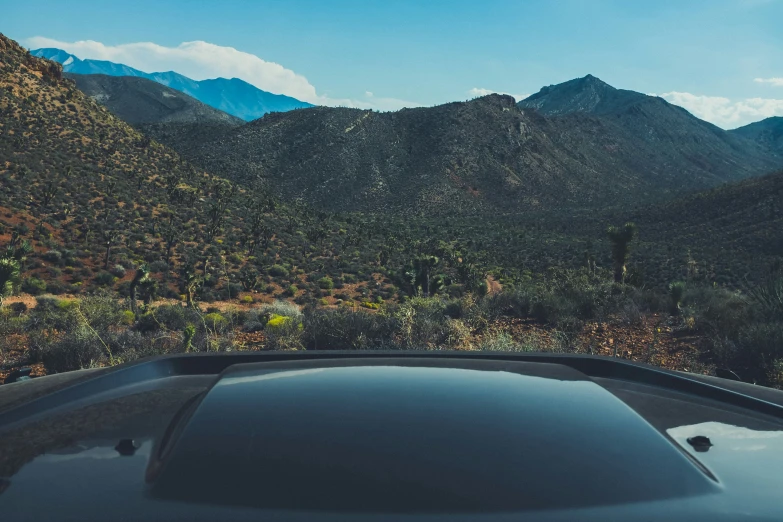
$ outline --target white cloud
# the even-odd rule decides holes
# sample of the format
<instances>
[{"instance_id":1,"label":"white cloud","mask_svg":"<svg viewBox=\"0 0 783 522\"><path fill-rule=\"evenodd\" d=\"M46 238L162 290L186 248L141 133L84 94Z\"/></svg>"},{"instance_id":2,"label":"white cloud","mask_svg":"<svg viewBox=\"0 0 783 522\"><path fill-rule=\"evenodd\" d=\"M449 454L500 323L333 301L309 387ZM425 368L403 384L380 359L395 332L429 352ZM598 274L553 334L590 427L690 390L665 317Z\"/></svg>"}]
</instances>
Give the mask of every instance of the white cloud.
<instances>
[{"instance_id":1,"label":"white cloud","mask_svg":"<svg viewBox=\"0 0 783 522\"><path fill-rule=\"evenodd\" d=\"M755 77L754 82L760 83L764 83L772 85L778 87L783 87L783 78L766 78L768 79L760 78L756 78Z\"/></svg>"},{"instance_id":2,"label":"white cloud","mask_svg":"<svg viewBox=\"0 0 783 522\"><path fill-rule=\"evenodd\" d=\"M530 96L529 94L512 94L507 92L499 91L483 88L476 88L474 87L466 93L472 98L484 96L495 93L500 94L509 95L515 98L516 101L520 101Z\"/></svg>"},{"instance_id":3,"label":"white cloud","mask_svg":"<svg viewBox=\"0 0 783 522\"><path fill-rule=\"evenodd\" d=\"M417 103L393 98L378 98L369 93L363 101L346 98L335 98L317 93L316 89L304 76L273 62L266 61L255 55L232 48L201 41L184 42L175 47L168 47L149 42L130 43L113 46L90 40L67 42L37 36L24 40L29 49L51 47L64 50L82 59L96 59L121 63L146 72L174 71L196 80L201 80L218 77L239 78L263 90L278 94L283 94L318 105L354 107L368 109L391 110L422 105Z\"/></svg>"},{"instance_id":4,"label":"white cloud","mask_svg":"<svg viewBox=\"0 0 783 522\"><path fill-rule=\"evenodd\" d=\"M659 95L673 104L683 107L696 116L725 129L729 129L738 127L773 116L783 116L783 100L778 99L750 98L734 101L724 97L697 95L685 92L670 92Z\"/></svg>"}]
</instances>

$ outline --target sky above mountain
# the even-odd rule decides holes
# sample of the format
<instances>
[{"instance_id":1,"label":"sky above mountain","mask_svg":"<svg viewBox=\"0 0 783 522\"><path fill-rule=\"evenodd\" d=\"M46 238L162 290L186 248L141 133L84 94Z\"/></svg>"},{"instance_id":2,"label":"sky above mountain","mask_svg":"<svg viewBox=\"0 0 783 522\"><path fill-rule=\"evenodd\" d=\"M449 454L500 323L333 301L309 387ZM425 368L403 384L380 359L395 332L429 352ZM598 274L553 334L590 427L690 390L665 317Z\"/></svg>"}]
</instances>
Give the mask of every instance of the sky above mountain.
<instances>
[{"instance_id":1,"label":"sky above mountain","mask_svg":"<svg viewBox=\"0 0 783 522\"><path fill-rule=\"evenodd\" d=\"M84 59L102 59L122 63L148 72L172 70L197 80L218 77L238 77L268 92L285 94L310 103L387 110L462 100L490 92L508 92L518 98L554 84L591 73L615 86L646 93L655 93L722 127L731 128L783 113L783 0L492 0L476 1L360 0L261 0L257 1L143 0L122 3L88 0L27 0L23 2L4 2L0 31L30 48L58 47Z\"/></svg>"}]
</instances>

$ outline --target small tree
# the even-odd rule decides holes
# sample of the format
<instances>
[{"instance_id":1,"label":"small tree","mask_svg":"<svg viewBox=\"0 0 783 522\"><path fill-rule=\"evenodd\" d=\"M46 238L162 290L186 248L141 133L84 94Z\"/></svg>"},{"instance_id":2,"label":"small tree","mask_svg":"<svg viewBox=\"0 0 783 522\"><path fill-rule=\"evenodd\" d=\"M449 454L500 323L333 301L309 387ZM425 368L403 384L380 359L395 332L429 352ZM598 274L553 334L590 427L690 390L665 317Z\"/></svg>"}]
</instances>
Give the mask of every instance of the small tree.
<instances>
[{"instance_id":1,"label":"small tree","mask_svg":"<svg viewBox=\"0 0 783 522\"><path fill-rule=\"evenodd\" d=\"M406 272L406 275L413 288L413 293L418 295L419 291L425 297L429 297L431 289L431 280L433 272L440 262L439 257L428 255L424 255L418 257L413 260L412 264Z\"/></svg>"},{"instance_id":2,"label":"small tree","mask_svg":"<svg viewBox=\"0 0 783 522\"><path fill-rule=\"evenodd\" d=\"M614 281L620 283L624 282L625 276L627 271L626 266L630 251L630 243L636 235L637 229L634 223L628 222L622 228L610 226L607 231L608 237L612 244L612 255L614 267Z\"/></svg>"},{"instance_id":3,"label":"small tree","mask_svg":"<svg viewBox=\"0 0 783 522\"><path fill-rule=\"evenodd\" d=\"M138 286L149 278L149 268L146 264L142 264L137 270L130 284L130 298L131 310L136 317L137 313L137 308L136 303Z\"/></svg>"},{"instance_id":4,"label":"small tree","mask_svg":"<svg viewBox=\"0 0 783 522\"><path fill-rule=\"evenodd\" d=\"M681 309L681 305L684 295L686 287L685 282L674 282L669 285L669 294L671 301L671 311L673 315L679 315Z\"/></svg>"},{"instance_id":5,"label":"small tree","mask_svg":"<svg viewBox=\"0 0 783 522\"><path fill-rule=\"evenodd\" d=\"M21 272L19 262L12 258L2 257L0 260L0 306L2 306L4 299L14 294L18 289L21 282Z\"/></svg>"},{"instance_id":6,"label":"small tree","mask_svg":"<svg viewBox=\"0 0 783 522\"><path fill-rule=\"evenodd\" d=\"M193 299L194 294L201 284L202 280L198 275L195 268L191 263L187 265L183 266L180 272L180 276L182 283L183 290L185 293L187 306L192 309L195 305Z\"/></svg>"}]
</instances>

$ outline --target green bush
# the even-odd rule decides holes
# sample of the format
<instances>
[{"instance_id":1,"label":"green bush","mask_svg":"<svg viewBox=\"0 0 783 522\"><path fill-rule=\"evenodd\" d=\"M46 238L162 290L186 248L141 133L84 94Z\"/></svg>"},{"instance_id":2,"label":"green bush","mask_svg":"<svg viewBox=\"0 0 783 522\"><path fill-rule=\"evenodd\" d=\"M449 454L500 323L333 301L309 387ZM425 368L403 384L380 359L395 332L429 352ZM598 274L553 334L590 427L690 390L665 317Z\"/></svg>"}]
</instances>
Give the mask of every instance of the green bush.
<instances>
[{"instance_id":1,"label":"green bush","mask_svg":"<svg viewBox=\"0 0 783 522\"><path fill-rule=\"evenodd\" d=\"M103 286L112 285L115 280L115 276L108 272L104 271L95 276L94 281L97 285Z\"/></svg>"},{"instance_id":2,"label":"green bush","mask_svg":"<svg viewBox=\"0 0 783 522\"><path fill-rule=\"evenodd\" d=\"M316 308L308 311L304 318L303 342L307 350L343 350L396 348L394 337L399 324L396 318L389 315L368 313L362 310L354 311L345 308L331 309Z\"/></svg>"},{"instance_id":3,"label":"green bush","mask_svg":"<svg viewBox=\"0 0 783 522\"><path fill-rule=\"evenodd\" d=\"M318 280L318 284L319 288L326 290L328 290L334 288L334 281L330 278L327 276Z\"/></svg>"},{"instance_id":4,"label":"green bush","mask_svg":"<svg viewBox=\"0 0 783 522\"><path fill-rule=\"evenodd\" d=\"M28 277L23 280L21 287L21 291L30 295L37 296L46 292L47 288L47 284L43 280L33 277Z\"/></svg>"},{"instance_id":5,"label":"green bush","mask_svg":"<svg viewBox=\"0 0 783 522\"><path fill-rule=\"evenodd\" d=\"M204 323L208 329L218 333L224 333L228 329L229 325L228 319L219 313L213 312L214 313L209 313L203 316Z\"/></svg>"},{"instance_id":6,"label":"green bush","mask_svg":"<svg viewBox=\"0 0 783 522\"><path fill-rule=\"evenodd\" d=\"M268 270L269 275L275 277L284 278L289 276L289 271L284 267L280 265L272 265Z\"/></svg>"},{"instance_id":7,"label":"green bush","mask_svg":"<svg viewBox=\"0 0 783 522\"><path fill-rule=\"evenodd\" d=\"M295 285L291 285L287 288L286 293L286 294L290 296L294 296L298 291L298 289Z\"/></svg>"}]
</instances>

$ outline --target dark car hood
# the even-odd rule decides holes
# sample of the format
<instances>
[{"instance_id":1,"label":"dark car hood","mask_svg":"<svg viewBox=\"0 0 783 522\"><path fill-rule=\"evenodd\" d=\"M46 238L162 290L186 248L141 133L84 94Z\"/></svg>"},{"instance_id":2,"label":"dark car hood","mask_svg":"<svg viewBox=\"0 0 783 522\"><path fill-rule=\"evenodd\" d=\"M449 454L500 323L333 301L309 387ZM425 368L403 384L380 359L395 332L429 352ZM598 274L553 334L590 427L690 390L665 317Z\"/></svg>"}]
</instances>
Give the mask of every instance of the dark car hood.
<instances>
[{"instance_id":1,"label":"dark car hood","mask_svg":"<svg viewBox=\"0 0 783 522\"><path fill-rule=\"evenodd\" d=\"M229 365L220 375L172 375L131 382L23 416L18 410L0 430L0 502L5 520L39 520L54 517L60 520L124 520L257 518L261 513L274 520L427 519L503 520L525 514L560 520L660 515L668 519L736 519L739 515L772 520L781 512L776 496L782 484L777 471L783 467L783 425L773 416L666 388L620 379L592 376L557 362L442 358L380 357L283 361ZM686 441L698 436L708 437L712 446L695 448Z\"/></svg>"}]
</instances>

